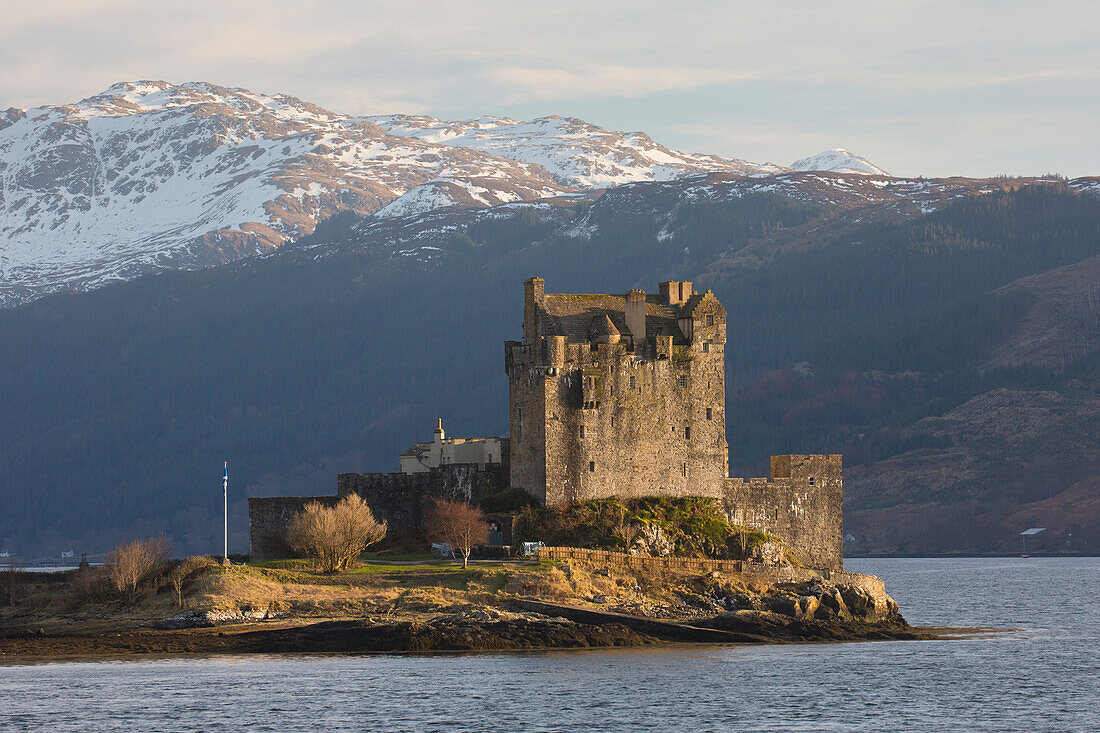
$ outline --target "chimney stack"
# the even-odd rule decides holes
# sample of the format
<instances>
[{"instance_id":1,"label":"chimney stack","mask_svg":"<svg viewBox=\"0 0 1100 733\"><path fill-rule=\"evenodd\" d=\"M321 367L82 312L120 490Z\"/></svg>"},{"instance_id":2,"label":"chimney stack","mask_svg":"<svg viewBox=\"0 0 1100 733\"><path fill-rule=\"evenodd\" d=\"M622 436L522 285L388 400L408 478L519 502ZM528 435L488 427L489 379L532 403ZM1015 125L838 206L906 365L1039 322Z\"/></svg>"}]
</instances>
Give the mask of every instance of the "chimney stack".
<instances>
[{"instance_id":1,"label":"chimney stack","mask_svg":"<svg viewBox=\"0 0 1100 733\"><path fill-rule=\"evenodd\" d=\"M667 304L671 306L680 305L688 301L693 294L692 287L692 281L666 281L659 284L660 294Z\"/></svg>"},{"instance_id":2,"label":"chimney stack","mask_svg":"<svg viewBox=\"0 0 1100 733\"><path fill-rule=\"evenodd\" d=\"M541 278L536 276L524 281L525 292L524 315L524 342L529 345L535 344L538 335L538 312L545 299L544 293L545 281Z\"/></svg>"},{"instance_id":3,"label":"chimney stack","mask_svg":"<svg viewBox=\"0 0 1100 733\"><path fill-rule=\"evenodd\" d=\"M626 294L625 317L627 328L630 332L635 349L639 345L644 344L646 339L646 294L644 290L638 289L632 289Z\"/></svg>"}]
</instances>

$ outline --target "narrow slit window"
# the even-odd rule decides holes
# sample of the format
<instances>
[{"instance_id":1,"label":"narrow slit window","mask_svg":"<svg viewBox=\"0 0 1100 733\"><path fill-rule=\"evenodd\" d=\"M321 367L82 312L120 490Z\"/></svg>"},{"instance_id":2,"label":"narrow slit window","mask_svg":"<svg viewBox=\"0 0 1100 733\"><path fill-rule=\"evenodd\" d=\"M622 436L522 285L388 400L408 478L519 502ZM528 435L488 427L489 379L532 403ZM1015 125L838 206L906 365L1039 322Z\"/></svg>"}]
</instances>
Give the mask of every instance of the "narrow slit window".
<instances>
[{"instance_id":1,"label":"narrow slit window","mask_svg":"<svg viewBox=\"0 0 1100 733\"><path fill-rule=\"evenodd\" d=\"M579 429L579 437L584 439L585 435L585 426L581 425Z\"/></svg>"},{"instance_id":2,"label":"narrow slit window","mask_svg":"<svg viewBox=\"0 0 1100 733\"><path fill-rule=\"evenodd\" d=\"M712 408L707 407L705 413L706 411L706 420L710 421L711 419L712 421Z\"/></svg>"},{"instance_id":3,"label":"narrow slit window","mask_svg":"<svg viewBox=\"0 0 1100 733\"><path fill-rule=\"evenodd\" d=\"M691 438L691 431L690 426L686 426L684 430L685 441L686 440L690 440Z\"/></svg>"},{"instance_id":4,"label":"narrow slit window","mask_svg":"<svg viewBox=\"0 0 1100 733\"><path fill-rule=\"evenodd\" d=\"M595 462L590 460L589 465L589 472L594 472L595 470Z\"/></svg>"}]
</instances>

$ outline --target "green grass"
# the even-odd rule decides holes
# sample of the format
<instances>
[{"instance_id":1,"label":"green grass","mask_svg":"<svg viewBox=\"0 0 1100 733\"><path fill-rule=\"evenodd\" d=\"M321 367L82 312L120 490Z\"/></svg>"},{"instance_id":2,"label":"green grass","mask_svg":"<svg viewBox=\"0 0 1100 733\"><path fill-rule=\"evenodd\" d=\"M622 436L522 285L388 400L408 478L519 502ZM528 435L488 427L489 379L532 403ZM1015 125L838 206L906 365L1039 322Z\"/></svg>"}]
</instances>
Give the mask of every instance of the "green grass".
<instances>
[{"instance_id":1,"label":"green grass","mask_svg":"<svg viewBox=\"0 0 1100 733\"><path fill-rule=\"evenodd\" d=\"M303 570L311 568L311 560L303 558L296 559L281 559L262 561L251 561L244 564L247 567L277 570Z\"/></svg>"},{"instance_id":2,"label":"green grass","mask_svg":"<svg viewBox=\"0 0 1100 733\"><path fill-rule=\"evenodd\" d=\"M426 561L437 559L437 556L427 553L399 552L385 550L376 552L367 552L360 556L362 560L371 562L375 561L382 562L388 561L393 562Z\"/></svg>"},{"instance_id":3,"label":"green grass","mask_svg":"<svg viewBox=\"0 0 1100 733\"><path fill-rule=\"evenodd\" d=\"M450 561L437 561L428 563L393 564L370 562L364 562L359 567L339 574L356 575L381 574L400 574L434 572L448 572L463 571L462 565L454 564Z\"/></svg>"},{"instance_id":4,"label":"green grass","mask_svg":"<svg viewBox=\"0 0 1100 733\"><path fill-rule=\"evenodd\" d=\"M374 553L366 553L362 558L359 565L353 569L324 576L331 578L349 575L415 575L463 572L461 564L449 559L435 559L429 554L407 554L393 555ZM291 578L287 573L300 573L310 575L317 575L313 569L311 561L307 559L280 559L275 560L252 562L234 567L264 571L268 577ZM469 572L479 569L504 567L505 563L487 563L479 562L464 571ZM545 561L552 564L558 561Z\"/></svg>"}]
</instances>

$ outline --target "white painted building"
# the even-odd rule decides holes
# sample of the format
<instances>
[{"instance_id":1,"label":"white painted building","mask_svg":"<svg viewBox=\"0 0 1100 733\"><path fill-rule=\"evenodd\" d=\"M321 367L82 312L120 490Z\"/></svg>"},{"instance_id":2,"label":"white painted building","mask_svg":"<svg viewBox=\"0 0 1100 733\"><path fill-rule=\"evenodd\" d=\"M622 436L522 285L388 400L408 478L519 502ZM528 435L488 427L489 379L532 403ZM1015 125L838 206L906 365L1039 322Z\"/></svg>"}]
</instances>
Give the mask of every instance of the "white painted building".
<instances>
[{"instance_id":1,"label":"white painted building","mask_svg":"<svg viewBox=\"0 0 1100 733\"><path fill-rule=\"evenodd\" d=\"M410 448L400 455L401 473L425 472L440 466L454 464L477 464L479 469L483 469L488 464L501 462L502 448L502 441L499 437L477 438L446 438L440 417L431 443L421 443Z\"/></svg>"}]
</instances>

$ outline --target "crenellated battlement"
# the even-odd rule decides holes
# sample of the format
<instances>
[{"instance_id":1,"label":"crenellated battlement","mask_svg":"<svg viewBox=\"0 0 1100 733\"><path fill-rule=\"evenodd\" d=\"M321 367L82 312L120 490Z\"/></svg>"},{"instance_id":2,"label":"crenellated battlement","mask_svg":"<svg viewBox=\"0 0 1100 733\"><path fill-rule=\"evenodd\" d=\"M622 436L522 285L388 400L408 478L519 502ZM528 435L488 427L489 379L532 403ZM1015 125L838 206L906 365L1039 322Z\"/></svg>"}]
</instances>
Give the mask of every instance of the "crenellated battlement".
<instances>
[{"instance_id":1,"label":"crenellated battlement","mask_svg":"<svg viewBox=\"0 0 1100 733\"><path fill-rule=\"evenodd\" d=\"M782 540L809 566L838 570L843 568L842 483L842 455L794 455L771 456L771 477L729 478L725 480L724 501L727 515L732 523L770 534Z\"/></svg>"}]
</instances>

